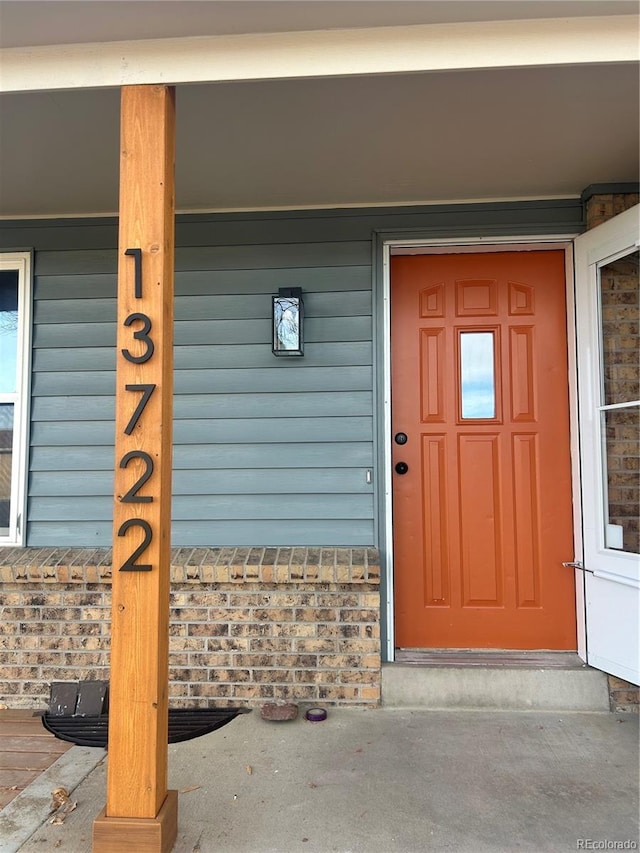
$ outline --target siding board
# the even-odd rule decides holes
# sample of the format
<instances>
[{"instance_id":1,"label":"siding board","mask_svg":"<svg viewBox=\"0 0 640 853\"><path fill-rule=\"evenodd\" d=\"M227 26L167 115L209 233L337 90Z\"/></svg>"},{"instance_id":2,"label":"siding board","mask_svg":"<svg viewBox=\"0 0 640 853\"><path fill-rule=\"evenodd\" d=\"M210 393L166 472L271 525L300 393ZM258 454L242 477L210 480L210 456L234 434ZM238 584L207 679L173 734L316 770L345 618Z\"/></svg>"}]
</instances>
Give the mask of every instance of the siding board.
<instances>
[{"instance_id":1,"label":"siding board","mask_svg":"<svg viewBox=\"0 0 640 853\"><path fill-rule=\"evenodd\" d=\"M174 378L175 395L200 395L205 388L208 395L254 394L263 397L276 392L285 392L289 396L282 402L272 401L275 408L281 411L283 406L289 407L294 392L339 391L351 391L372 390L372 372L370 367L300 367L296 370L281 370L275 366L271 368L176 370ZM71 372L48 372L34 376L33 391L34 396L84 395L113 395L115 391L115 372L97 371L75 371ZM217 406L206 410L218 415ZM258 401L259 406L271 404L271 401L262 402ZM308 393L307 397L311 403L314 395ZM175 406L185 401L176 399Z\"/></svg>"},{"instance_id":2,"label":"siding board","mask_svg":"<svg viewBox=\"0 0 640 853\"><path fill-rule=\"evenodd\" d=\"M337 442L331 443L274 443L269 445L267 454L262 444L215 444L175 445L173 453L174 470L206 468L213 473L218 469L253 469L258 467L278 469L280 459L287 455L296 462L296 466L302 469L318 467L347 468L364 468L372 466L372 444L364 442ZM64 476L66 471L114 471L114 446L67 447L62 455L56 447L32 446L30 468L32 472L52 471Z\"/></svg>"},{"instance_id":3,"label":"siding board","mask_svg":"<svg viewBox=\"0 0 640 853\"><path fill-rule=\"evenodd\" d=\"M177 394L182 395L198 393L205 387L210 394L234 394L247 393L265 395L275 392L284 392L288 395L283 404L287 407L294 393L310 392L341 391L355 392L372 390L372 368L368 366L354 366L348 365L329 367L308 367L300 360L296 369L281 369L277 367L249 369L177 370L175 376ZM313 395L308 393L307 398L310 404ZM276 404L276 409L281 411L283 407Z\"/></svg>"},{"instance_id":4,"label":"siding board","mask_svg":"<svg viewBox=\"0 0 640 853\"><path fill-rule=\"evenodd\" d=\"M175 471L173 479L173 496L196 495L204 497L208 495L278 495L279 502L288 494L330 495L353 494L371 494L371 488L366 482L364 470L356 468L309 468L303 469L286 467L287 461L286 456L279 467L272 463L272 468L206 470L206 459L201 469L195 471L187 469ZM94 477L88 477L85 472L68 471L64 473L65 486L71 496L113 496L113 472L96 472ZM32 496L55 498L60 495L60 472L33 472L29 491Z\"/></svg>"},{"instance_id":5,"label":"siding board","mask_svg":"<svg viewBox=\"0 0 640 853\"><path fill-rule=\"evenodd\" d=\"M278 359L273 355L270 345L260 344L245 344L176 346L174 350L174 362L176 371L184 369L267 368L277 367L281 371L300 369L301 362L295 359ZM60 348L41 348L34 351L33 368L35 374L60 371L115 371L116 363L115 347L90 347ZM372 341L356 341L358 342L305 343L304 368L351 365L364 366L372 364Z\"/></svg>"},{"instance_id":6,"label":"siding board","mask_svg":"<svg viewBox=\"0 0 640 853\"><path fill-rule=\"evenodd\" d=\"M189 298L177 296L175 302L175 320L228 320L271 319L271 293L256 294L255 299L247 299L245 295L193 296ZM52 323L93 323L99 321L116 322L116 302L115 298L41 300L35 303L34 321L39 324ZM364 291L336 292L312 293L304 296L306 313L311 317L333 317L338 313L342 316L371 316L371 293Z\"/></svg>"},{"instance_id":7,"label":"siding board","mask_svg":"<svg viewBox=\"0 0 640 853\"><path fill-rule=\"evenodd\" d=\"M35 325L33 329L33 345L36 349L41 347L60 348L66 347L73 350L77 347L98 346L115 348L116 342L116 330L115 323L96 322L91 324L57 324Z\"/></svg>"},{"instance_id":8,"label":"siding board","mask_svg":"<svg viewBox=\"0 0 640 853\"><path fill-rule=\"evenodd\" d=\"M104 217L100 218L25 221L5 222L0 230L0 247L7 248L14 246L35 246L42 250L48 249L70 251L68 250L110 248L117 244L117 221L115 217Z\"/></svg>"},{"instance_id":9,"label":"siding board","mask_svg":"<svg viewBox=\"0 0 640 853\"><path fill-rule=\"evenodd\" d=\"M298 244L221 246L197 246L188 249L176 247L175 262L175 271L190 270L206 270L284 268L292 267L311 268L322 266L340 267L366 265L371 260L371 243L369 239L355 242L337 242ZM48 251L38 252L34 269L35 275L72 275L90 272L102 274L117 272L117 252L115 248L111 250L79 251Z\"/></svg>"},{"instance_id":10,"label":"siding board","mask_svg":"<svg viewBox=\"0 0 640 853\"><path fill-rule=\"evenodd\" d=\"M174 495L172 515L174 521L239 520L250 521L264 519L271 519L279 521L329 519L366 519L371 517L373 506L372 495L314 495L290 493L282 495L276 501L265 501L262 494L238 495L232 493L223 495L192 495L186 496ZM113 498L108 496L85 496L78 506L72 501L63 497L41 497L32 516L33 521L52 521L73 514L73 518L79 521L88 521L113 518Z\"/></svg>"},{"instance_id":11,"label":"siding board","mask_svg":"<svg viewBox=\"0 0 640 853\"><path fill-rule=\"evenodd\" d=\"M117 295L117 274L96 274L88 271L88 273L70 276L66 275L43 275L37 274L34 279L34 306L37 311L41 300L68 299L78 300L109 299L115 300Z\"/></svg>"},{"instance_id":12,"label":"siding board","mask_svg":"<svg viewBox=\"0 0 640 853\"><path fill-rule=\"evenodd\" d=\"M267 318L258 320L208 320L178 321L174 323L175 345L242 344L267 341L270 352L272 334L271 321ZM35 325L33 338L35 348L78 347L88 347L94 342L96 346L115 347L116 332L115 323L96 322L92 323L68 323ZM327 342L371 340L371 317L340 317L332 317L328 323L326 319L308 318L305 322L305 342Z\"/></svg>"},{"instance_id":13,"label":"siding board","mask_svg":"<svg viewBox=\"0 0 640 853\"><path fill-rule=\"evenodd\" d=\"M175 296L195 296L276 293L279 287L301 286L308 293L334 292L357 290L369 291L371 287L371 268L368 264L344 267L330 265L316 268L213 270L197 270L177 271L175 275ZM117 279L115 274L96 274L89 272L73 275L43 274L35 277L35 300L117 298Z\"/></svg>"},{"instance_id":14,"label":"siding board","mask_svg":"<svg viewBox=\"0 0 640 853\"><path fill-rule=\"evenodd\" d=\"M244 520L217 520L177 522L172 526L172 546L177 547L191 547L236 546L240 543L247 547L308 546L354 547L374 541L374 526L371 520L337 519L327 520L291 520L278 525L270 519L248 523ZM68 547L70 542L96 547L110 543L112 535L112 524L108 521L84 522L67 519L51 522L33 522L30 526L30 545L46 542L49 547Z\"/></svg>"},{"instance_id":15,"label":"siding board","mask_svg":"<svg viewBox=\"0 0 640 853\"><path fill-rule=\"evenodd\" d=\"M176 420L174 424L174 440L175 444L244 443L281 443L285 435L291 442L372 441L373 435L372 418L368 415L361 417L294 418L282 420L277 418ZM105 445L114 440L114 419L100 421L54 421L46 423L36 421L32 422L31 445L56 447Z\"/></svg>"},{"instance_id":16,"label":"siding board","mask_svg":"<svg viewBox=\"0 0 640 853\"><path fill-rule=\"evenodd\" d=\"M352 265L357 266L369 263L371 259L371 240L348 242L298 243L280 244L225 246L221 247L195 246L193 248L176 250L176 270L285 268L290 267L311 268L324 266L339 267Z\"/></svg>"},{"instance_id":17,"label":"siding board","mask_svg":"<svg viewBox=\"0 0 640 853\"><path fill-rule=\"evenodd\" d=\"M326 292L371 291L371 269L369 257L366 264L345 266L330 264L313 268L284 268L201 270L177 270L175 278L176 296L206 296L212 293L223 295L243 294L244 295L277 293L279 287L302 287L305 293L305 298Z\"/></svg>"},{"instance_id":18,"label":"siding board","mask_svg":"<svg viewBox=\"0 0 640 853\"><path fill-rule=\"evenodd\" d=\"M331 411L333 417L364 415L369 416L371 405L371 392L352 392L348 393L305 394L287 393L283 394L225 395L208 394L176 396L174 404L174 418L176 428L182 420L217 420L239 418L270 418L274 423L271 427L281 429L284 436L288 434L288 423L296 419L308 420L304 415L314 415L318 418L326 417L327 411ZM115 415L115 403L112 395L100 395L35 397L32 404L32 417L34 421L58 422L64 420L74 422L97 419L113 422Z\"/></svg>"}]
</instances>

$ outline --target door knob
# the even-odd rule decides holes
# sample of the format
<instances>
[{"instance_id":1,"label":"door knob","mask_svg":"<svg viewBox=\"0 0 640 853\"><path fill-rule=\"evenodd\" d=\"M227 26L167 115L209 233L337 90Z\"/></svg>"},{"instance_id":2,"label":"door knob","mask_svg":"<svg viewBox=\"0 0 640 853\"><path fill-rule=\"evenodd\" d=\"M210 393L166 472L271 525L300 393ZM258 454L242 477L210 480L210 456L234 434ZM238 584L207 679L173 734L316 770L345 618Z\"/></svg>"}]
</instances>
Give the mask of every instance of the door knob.
<instances>
[{"instance_id":1,"label":"door knob","mask_svg":"<svg viewBox=\"0 0 640 853\"><path fill-rule=\"evenodd\" d=\"M395 470L397 474L402 475L406 474L408 470L408 466L406 462L398 462L395 466Z\"/></svg>"}]
</instances>

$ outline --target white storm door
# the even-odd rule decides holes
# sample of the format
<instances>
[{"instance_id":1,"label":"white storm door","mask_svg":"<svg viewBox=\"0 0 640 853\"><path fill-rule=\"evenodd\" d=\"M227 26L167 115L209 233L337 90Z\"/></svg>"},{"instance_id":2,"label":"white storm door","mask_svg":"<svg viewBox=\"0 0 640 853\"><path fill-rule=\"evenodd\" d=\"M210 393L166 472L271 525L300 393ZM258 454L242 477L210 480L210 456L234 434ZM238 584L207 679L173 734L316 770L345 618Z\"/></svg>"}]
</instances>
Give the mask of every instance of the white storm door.
<instances>
[{"instance_id":1,"label":"white storm door","mask_svg":"<svg viewBox=\"0 0 640 853\"><path fill-rule=\"evenodd\" d=\"M635 683L640 683L640 534L638 525L640 513L640 360L638 266L640 237L640 206L636 206L575 239L577 347L582 489L587 662L592 666Z\"/></svg>"}]
</instances>

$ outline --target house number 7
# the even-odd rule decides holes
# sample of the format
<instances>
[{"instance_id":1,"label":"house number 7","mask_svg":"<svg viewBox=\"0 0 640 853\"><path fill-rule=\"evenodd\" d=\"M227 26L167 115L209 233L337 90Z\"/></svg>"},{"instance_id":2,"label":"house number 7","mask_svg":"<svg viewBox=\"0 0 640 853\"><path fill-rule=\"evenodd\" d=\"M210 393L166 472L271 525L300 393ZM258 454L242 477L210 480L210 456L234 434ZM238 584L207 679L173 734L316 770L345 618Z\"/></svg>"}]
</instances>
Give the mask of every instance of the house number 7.
<instances>
[{"instance_id":1,"label":"house number 7","mask_svg":"<svg viewBox=\"0 0 640 853\"><path fill-rule=\"evenodd\" d=\"M127 347L121 350L122 356L131 363L144 364L150 360L154 352L154 343L150 336L152 325L151 320L145 313L133 312L126 317L124 324L127 328L138 323L143 324L132 331L132 338L143 343L144 351L139 355L133 355ZM124 537L132 526L143 530L143 539L121 566L118 571L152 571L152 565L136 562L152 542L153 532L149 522L140 518L129 518L122 523L118 530L117 536ZM153 461L150 455L141 450L126 452L119 462L119 468L126 468L131 460L142 460L145 470L131 489L118 499L123 503L153 503L153 496L141 496L136 493L153 474ZM124 431L126 435L130 436L142 417L147 404L155 388L155 384L127 384L124 389L129 392L142 391L142 395ZM127 248L123 254L134 259L134 297L141 300L143 292L142 271L142 250L138 248Z\"/></svg>"}]
</instances>

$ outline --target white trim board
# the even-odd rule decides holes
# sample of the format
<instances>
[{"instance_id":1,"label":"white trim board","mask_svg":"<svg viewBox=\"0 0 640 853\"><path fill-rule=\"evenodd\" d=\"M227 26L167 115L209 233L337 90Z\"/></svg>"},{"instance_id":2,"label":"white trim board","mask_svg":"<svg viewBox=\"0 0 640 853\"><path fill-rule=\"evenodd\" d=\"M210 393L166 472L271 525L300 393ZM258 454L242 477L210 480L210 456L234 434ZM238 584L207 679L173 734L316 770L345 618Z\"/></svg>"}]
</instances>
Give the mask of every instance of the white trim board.
<instances>
[{"instance_id":1,"label":"white trim board","mask_svg":"<svg viewBox=\"0 0 640 853\"><path fill-rule=\"evenodd\" d=\"M480 22L220 36L209 36L12 48L0 51L0 92L11 92L112 87L146 84L173 85L187 83L388 74L479 69L639 62L638 33L639 16L626 15L576 18Z\"/></svg>"}]
</instances>

